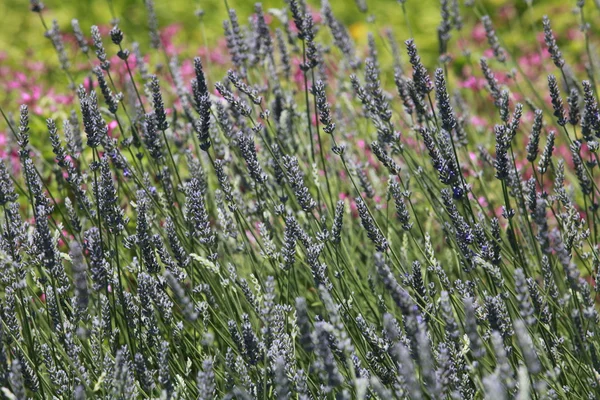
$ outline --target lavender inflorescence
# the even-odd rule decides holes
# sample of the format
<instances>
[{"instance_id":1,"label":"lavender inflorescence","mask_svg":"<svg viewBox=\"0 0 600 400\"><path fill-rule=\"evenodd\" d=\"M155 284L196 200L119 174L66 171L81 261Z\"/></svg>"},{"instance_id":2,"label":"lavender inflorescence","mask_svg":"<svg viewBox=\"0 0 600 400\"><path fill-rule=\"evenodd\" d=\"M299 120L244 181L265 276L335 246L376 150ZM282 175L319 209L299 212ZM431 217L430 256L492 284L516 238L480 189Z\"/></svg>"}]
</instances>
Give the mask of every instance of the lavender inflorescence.
<instances>
[{"instance_id":1,"label":"lavender inflorescence","mask_svg":"<svg viewBox=\"0 0 600 400\"><path fill-rule=\"evenodd\" d=\"M413 80L421 96L425 96L433 89L433 85L431 79L427 70L422 63L415 44L413 39L410 39L405 42L410 63L413 68Z\"/></svg>"},{"instance_id":2,"label":"lavender inflorescence","mask_svg":"<svg viewBox=\"0 0 600 400\"><path fill-rule=\"evenodd\" d=\"M565 117L565 113L562 98L559 90L558 83L554 75L548 75L548 83L552 104L554 111L554 115L557 119L558 125L562 126L566 125L567 121Z\"/></svg>"},{"instance_id":3,"label":"lavender inflorescence","mask_svg":"<svg viewBox=\"0 0 600 400\"><path fill-rule=\"evenodd\" d=\"M506 62L506 56L505 51L500 45L498 37L495 31L490 17L485 14L481 19L483 24L488 42L494 53L494 55L498 61L502 62Z\"/></svg>"},{"instance_id":4,"label":"lavender inflorescence","mask_svg":"<svg viewBox=\"0 0 600 400\"><path fill-rule=\"evenodd\" d=\"M289 183L294 192L294 193L299 204L304 211L309 211L316 207L317 204L304 182L304 175L299 166L298 159L293 156L284 156L283 163L286 170L286 176Z\"/></svg>"},{"instance_id":5,"label":"lavender inflorescence","mask_svg":"<svg viewBox=\"0 0 600 400\"><path fill-rule=\"evenodd\" d=\"M110 62L107 58L107 55L103 43L101 34L99 28L95 25L91 27L91 34L93 43L95 50L96 55L99 61L100 61L100 65L102 69L108 71L110 67Z\"/></svg>"},{"instance_id":6,"label":"lavender inflorescence","mask_svg":"<svg viewBox=\"0 0 600 400\"><path fill-rule=\"evenodd\" d=\"M556 42L550 23L550 19L545 15L543 18L544 38L546 45L551 56L553 62L557 68L562 69L565 64L562 54Z\"/></svg>"}]
</instances>

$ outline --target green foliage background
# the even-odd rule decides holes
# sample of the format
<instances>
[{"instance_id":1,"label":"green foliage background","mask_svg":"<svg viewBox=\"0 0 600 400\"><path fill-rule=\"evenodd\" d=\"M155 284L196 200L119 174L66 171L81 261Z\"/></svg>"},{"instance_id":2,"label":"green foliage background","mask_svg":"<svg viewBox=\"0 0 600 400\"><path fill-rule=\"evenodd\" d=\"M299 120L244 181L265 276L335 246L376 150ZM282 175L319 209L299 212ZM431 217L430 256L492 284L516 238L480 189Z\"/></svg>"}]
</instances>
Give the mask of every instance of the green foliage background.
<instances>
[{"instance_id":1,"label":"green foliage background","mask_svg":"<svg viewBox=\"0 0 600 400\"><path fill-rule=\"evenodd\" d=\"M129 43L135 41L148 44L146 11L142 0L46 0L44 16L49 24L53 18L57 20L62 31L71 32L70 22L73 17L79 19L82 29L88 34L91 25L110 25L112 6ZM25 58L57 64L55 53L44 37L44 30L37 16L29 11L28 0L1 0L0 7L0 49L6 53L8 66L17 67ZM155 5L161 28L178 22L183 28L176 38L177 44L184 44L187 51L193 52L207 41L209 45L215 45L222 32L222 21L227 18L225 0L156 0ZM504 7L515 7L517 16L495 26L508 50L518 50L524 43L535 44L535 34L532 29L541 32L541 17L545 14L551 15L554 29L559 32L566 26L575 27L576 19L570 12L576 1L548 0L534 1L529 9L527 2L520 0L513 1L494 0L477 3L485 9L500 10ZM395 0L366 0L369 9L367 14L361 13L353 0L330 0L335 16L353 29L358 43L366 41L366 33L370 30L376 30L372 25L375 20L377 27L387 26L393 28L398 40L404 40L412 35L406 25L400 4ZM438 53L437 27L440 21L439 0L407 0L405 4L413 35L419 46L420 53L426 61L434 63ZM236 9L240 18L245 20L253 11L255 0L229 0L229 6ZM282 0L263 0L264 9L282 8L286 3ZM194 12L204 10L204 38L202 27ZM462 35L470 35L470 30L475 20L465 20L467 29L463 31ZM318 1L308 0L309 5L318 10L320 6ZM525 38L522 32L529 32L533 35Z\"/></svg>"}]
</instances>

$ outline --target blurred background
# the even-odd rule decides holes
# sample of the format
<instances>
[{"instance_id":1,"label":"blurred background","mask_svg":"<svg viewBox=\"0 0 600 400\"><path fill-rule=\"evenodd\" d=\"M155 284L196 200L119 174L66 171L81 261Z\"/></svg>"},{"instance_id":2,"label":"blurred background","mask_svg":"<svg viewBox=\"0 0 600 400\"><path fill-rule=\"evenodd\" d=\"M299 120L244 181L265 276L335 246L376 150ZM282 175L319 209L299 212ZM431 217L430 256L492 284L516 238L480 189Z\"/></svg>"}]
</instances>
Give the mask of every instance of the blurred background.
<instances>
[{"instance_id":1,"label":"blurred background","mask_svg":"<svg viewBox=\"0 0 600 400\"><path fill-rule=\"evenodd\" d=\"M149 47L148 17L144 0L44 0L43 23L38 14L31 12L29 0L0 0L0 106L11 112L17 110L20 104L27 104L36 115L58 110L57 105L70 103L67 75L60 69L57 55L45 33L44 22L49 29L55 19L63 38L75 83L80 84L90 74L90 62L75 44L71 21L77 18L85 35L89 39L91 25L99 25L109 57L116 57L116 49L107 35L115 18L125 35L124 46L130 49L133 42L139 42L142 54L146 55L155 74L165 63L165 55ZM490 15L504 47L515 61L534 67L525 73L533 80L539 73L543 39L542 16L549 15L560 46L565 54L575 55L585 53L578 15L572 12L577 4L574 0L458 0L464 27L460 32L453 32L450 43L452 61L447 65L459 77L473 76L473 70L478 70L478 59L490 49L479 17L485 14ZM367 35L370 31L376 36L382 68L391 67L391 54L384 31L391 28L406 60L402 41L414 36L421 57L428 68L435 68L439 61L438 27L441 21L440 0L406 0L403 4L395 0L362 0L368 6L365 13L357 4L357 0L329 0L334 14L348 29L364 58L366 49ZM221 79L226 72L229 58L223 37L223 21L228 18L226 2L237 11L240 22L243 26L254 11L255 0L154 0L161 35L167 38L169 56L177 55L180 63L188 62L197 55L208 59L207 73L211 82ZM279 26L287 2L283 0L262 0L264 11L270 17L272 26ZM588 20L592 21L600 16L600 4L589 2L586 6ZM383 86L393 87L393 75L390 70L381 76ZM320 12L321 0L306 0L315 16ZM591 42L593 55L598 53Z\"/></svg>"},{"instance_id":2,"label":"blurred background","mask_svg":"<svg viewBox=\"0 0 600 400\"><path fill-rule=\"evenodd\" d=\"M569 12L575 5L575 1L552 0L532 1L530 8L525 0L508 0L476 1L474 7L465 4L465 0L459 0L465 20L464 35L471 35L470 29L477 20L476 14L488 9L496 11L491 15L496 22L496 27L508 47L517 46L523 41L522 33L537 27L536 32L541 32L541 19L544 14L552 15L554 29L558 30L566 24L574 25L577 19ZM143 0L45 0L44 16L48 25L55 18L62 32L72 33L70 22L73 18L79 19L83 32L89 34L90 25L109 26L113 17L117 17L128 42L137 41L144 45L148 43L147 18ZM227 18L225 0L155 0L155 6L161 28L175 25L179 27L173 41L192 53L206 42L213 46L222 35L222 21ZM44 38L44 29L37 15L29 11L29 2L25 0L0 0L0 49L4 63L14 66L28 60L56 62L56 57L48 40ZM411 32L407 26L401 4L396 0L365 0L368 8L366 13L362 13L354 0L329 0L335 15L350 28L351 33L358 42L365 41L372 22L377 21L377 27L392 27L398 40L404 40L411 36ZM404 6L411 25L410 28L425 59L437 56L437 29L440 19L440 0L407 0ZM253 12L255 0L228 0L229 6L236 9L242 22ZM264 9L273 11L284 8L286 4L284 0L262 0ZM320 9L320 1L308 0L308 4L316 11ZM204 14L201 21L196 15L201 9Z\"/></svg>"}]
</instances>

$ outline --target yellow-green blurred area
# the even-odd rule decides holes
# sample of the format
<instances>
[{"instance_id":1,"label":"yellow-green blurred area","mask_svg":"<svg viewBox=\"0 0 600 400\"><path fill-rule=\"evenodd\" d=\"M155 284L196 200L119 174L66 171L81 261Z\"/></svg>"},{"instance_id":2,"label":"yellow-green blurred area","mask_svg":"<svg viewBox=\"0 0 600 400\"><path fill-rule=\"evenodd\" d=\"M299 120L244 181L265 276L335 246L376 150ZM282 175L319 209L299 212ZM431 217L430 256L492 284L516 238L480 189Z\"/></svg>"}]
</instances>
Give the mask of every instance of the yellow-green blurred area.
<instances>
[{"instance_id":1,"label":"yellow-green blurred area","mask_svg":"<svg viewBox=\"0 0 600 400\"><path fill-rule=\"evenodd\" d=\"M359 44L366 44L367 31L381 34L383 28L393 28L397 40L402 41L414 35L423 59L429 63L435 63L438 55L437 29L440 21L440 0L407 0L404 5L406 16L397 0L365 0L368 7L367 13L361 13L354 0L330 0L334 13L348 28ZM488 13L493 19L496 29L509 52L537 45L536 37L542 30L541 19L544 14L550 14L555 32L566 32L570 29L579 31L579 17L571 12L576 5L574 0L555 0L533 1L530 5L525 1L473 1L474 5L466 5L464 0L459 0L465 27L460 34L454 33L450 43L451 48L456 51L458 40L470 37L474 25L482 14ZM75 17L79 20L82 28L88 36L91 25L109 25L114 17L118 18L120 27L124 30L127 45L138 40L146 50L148 45L147 16L143 0L46 0L43 15L48 25L55 18L63 32L72 32L70 21ZM225 0L155 0L155 7L161 29L176 23L182 27L174 41L192 55L206 43L214 47L223 33L222 23L227 17ZM29 11L29 2L25 0L0 0L0 51L5 52L4 64L16 68L26 59L48 63L57 64L56 56L49 41L44 37L44 29L38 15ZM251 0L228 0L230 7L236 9L242 23L252 14L255 2ZM284 0L263 0L264 11L280 10L287 6ZM559 36L559 42L567 53L572 42L576 46L582 46L583 40L571 41L565 36ZM585 6L591 22L600 15L592 2ZM320 9L320 2L311 0L307 2L315 11ZM199 10L203 10L202 23L195 13Z\"/></svg>"}]
</instances>

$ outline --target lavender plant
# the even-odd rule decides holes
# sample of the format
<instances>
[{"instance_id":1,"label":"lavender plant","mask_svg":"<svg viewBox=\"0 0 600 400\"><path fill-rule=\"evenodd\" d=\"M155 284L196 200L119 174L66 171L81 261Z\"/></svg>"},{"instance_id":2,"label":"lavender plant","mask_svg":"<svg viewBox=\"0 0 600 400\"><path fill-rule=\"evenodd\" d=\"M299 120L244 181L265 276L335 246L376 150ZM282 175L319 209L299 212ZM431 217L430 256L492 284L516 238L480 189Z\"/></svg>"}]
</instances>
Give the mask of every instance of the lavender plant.
<instances>
[{"instance_id":1,"label":"lavender plant","mask_svg":"<svg viewBox=\"0 0 600 400\"><path fill-rule=\"evenodd\" d=\"M541 85L529 78L480 5L465 8L456 1L441 1L437 65L427 63L420 43L405 37L406 55L401 54L394 32L367 35L364 50L326 0L315 10L303 0L287 0L274 21L259 2L245 26L230 7L222 24L229 60L221 71L202 56L187 61L192 73L184 74L185 54L168 54L153 0L144 0L150 48L135 43L114 21L108 35L94 24L89 43L77 18L70 21L79 55L72 56L55 20L47 34L77 102L38 127L26 106L21 106L18 124L3 110L13 156L0 159L0 386L6 398L83 398L470 399L504 398L591 399L600 397L600 321L596 302L600 281L598 181L597 174L600 125L590 32L584 31L588 76L579 76L567 67L580 56L559 47L560 32L551 30L549 17L542 18L546 70ZM470 52L458 50L462 30L481 21L487 44ZM469 92L455 63L460 58L486 89ZM419 24L400 1L390 10ZM31 8L45 26L43 3L31 0ZM77 56L88 62L81 74L76 73ZM368 1L355 1L361 13L369 13ZM31 139L49 136L48 149ZM585 27L584 5L577 9ZM383 49L391 49L391 63Z\"/></svg>"}]
</instances>

